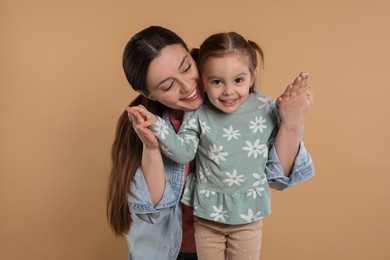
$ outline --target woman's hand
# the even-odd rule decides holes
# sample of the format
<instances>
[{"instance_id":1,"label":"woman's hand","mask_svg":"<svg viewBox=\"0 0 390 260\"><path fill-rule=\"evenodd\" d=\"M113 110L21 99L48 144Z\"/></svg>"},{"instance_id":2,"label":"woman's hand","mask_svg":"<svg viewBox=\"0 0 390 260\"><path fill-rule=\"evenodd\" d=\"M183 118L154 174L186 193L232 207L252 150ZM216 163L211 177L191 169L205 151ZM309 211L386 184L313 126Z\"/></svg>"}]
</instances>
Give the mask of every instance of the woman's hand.
<instances>
[{"instance_id":1,"label":"woman's hand","mask_svg":"<svg viewBox=\"0 0 390 260\"><path fill-rule=\"evenodd\" d=\"M127 107L126 110L128 113L129 120L133 125L135 131L143 143L145 148L150 149L159 148L159 144L157 139L148 126L153 124L157 119L155 115L151 113L142 105L139 105L134 107Z\"/></svg>"},{"instance_id":2,"label":"woman's hand","mask_svg":"<svg viewBox=\"0 0 390 260\"><path fill-rule=\"evenodd\" d=\"M164 165L159 146L159 142L148 126L153 124L153 119L157 120L156 116L151 113L142 105L131 107L127 107L126 109L129 119L132 124L135 131L143 143L142 159L141 164L142 171L150 194L153 205L157 205L163 196L165 187L165 182Z\"/></svg>"},{"instance_id":3,"label":"woman's hand","mask_svg":"<svg viewBox=\"0 0 390 260\"><path fill-rule=\"evenodd\" d=\"M304 118L310 107L314 101L314 95L311 88L309 84L309 75L307 72L303 72L298 76L297 76L292 84L287 87L285 91L277 100L279 107L279 112L283 126L290 130L296 130L300 131L304 121Z\"/></svg>"},{"instance_id":4,"label":"woman's hand","mask_svg":"<svg viewBox=\"0 0 390 260\"><path fill-rule=\"evenodd\" d=\"M280 163L282 166L285 177L290 175L297 155L299 151L300 139L301 137L304 118L314 100L314 96L308 81L309 73L304 72L295 78L294 82L286 88L285 92L277 99L279 106L279 114L281 118L281 123L276 137L275 146Z\"/></svg>"}]
</instances>

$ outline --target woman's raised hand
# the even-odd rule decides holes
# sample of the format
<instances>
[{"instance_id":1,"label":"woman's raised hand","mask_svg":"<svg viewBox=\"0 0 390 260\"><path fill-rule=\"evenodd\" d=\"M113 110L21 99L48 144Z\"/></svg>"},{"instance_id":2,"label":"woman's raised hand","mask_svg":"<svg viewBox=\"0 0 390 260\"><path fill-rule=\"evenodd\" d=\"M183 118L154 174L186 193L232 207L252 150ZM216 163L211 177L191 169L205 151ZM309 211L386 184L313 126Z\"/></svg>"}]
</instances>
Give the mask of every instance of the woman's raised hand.
<instances>
[{"instance_id":1,"label":"woman's raised hand","mask_svg":"<svg viewBox=\"0 0 390 260\"><path fill-rule=\"evenodd\" d=\"M311 87L309 83L309 75L307 72L303 72L295 78L294 82L287 87L285 91L277 100L279 107L279 112L281 119L282 123L290 129L295 129L300 131L303 124L304 118L310 107L314 101L314 95L312 91Z\"/></svg>"},{"instance_id":2,"label":"woman's raised hand","mask_svg":"<svg viewBox=\"0 0 390 260\"><path fill-rule=\"evenodd\" d=\"M152 125L157 119L155 115L151 113L142 105L131 107L127 107L126 110L128 114L129 121L131 122L136 133L143 143L145 147L150 149L155 148L159 148L159 144L157 139L148 126Z\"/></svg>"}]
</instances>

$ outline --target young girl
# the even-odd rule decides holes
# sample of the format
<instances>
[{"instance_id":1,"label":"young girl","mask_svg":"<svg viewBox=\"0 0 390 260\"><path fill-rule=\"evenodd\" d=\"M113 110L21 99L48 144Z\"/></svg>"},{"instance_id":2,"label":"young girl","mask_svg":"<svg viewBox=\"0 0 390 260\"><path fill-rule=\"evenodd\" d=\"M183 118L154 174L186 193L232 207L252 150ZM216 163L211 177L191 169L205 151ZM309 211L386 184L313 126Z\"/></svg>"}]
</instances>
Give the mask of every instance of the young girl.
<instances>
[{"instance_id":1,"label":"young girl","mask_svg":"<svg viewBox=\"0 0 390 260\"><path fill-rule=\"evenodd\" d=\"M232 32L212 35L203 42L198 53L198 65L203 85L207 93L207 99L202 107L195 111L186 113L181 129L177 135L169 128L164 120L150 113L142 107L129 108L129 112L135 115L140 112L147 120L142 127L155 123L150 127L158 139L165 155L178 163L187 163L196 156L196 175L188 176L182 202L194 208L196 245L199 259L259 259L261 240L262 218L270 214L270 195L265 169L269 152L276 152L269 149L269 142L273 132L278 130L277 109L275 103L255 89L254 85L257 66L256 49L263 58L261 49L256 43L246 40L239 34ZM291 138L291 146L296 146L298 151L303 118L310 106L312 100L307 73L302 73L278 101L280 106L289 106L294 109L294 120L281 116L283 120L278 127L288 129L288 133L296 138ZM283 168L286 172L290 172L297 153L278 151L281 157L290 161ZM165 90L169 91L172 85L168 85Z\"/></svg>"}]
</instances>

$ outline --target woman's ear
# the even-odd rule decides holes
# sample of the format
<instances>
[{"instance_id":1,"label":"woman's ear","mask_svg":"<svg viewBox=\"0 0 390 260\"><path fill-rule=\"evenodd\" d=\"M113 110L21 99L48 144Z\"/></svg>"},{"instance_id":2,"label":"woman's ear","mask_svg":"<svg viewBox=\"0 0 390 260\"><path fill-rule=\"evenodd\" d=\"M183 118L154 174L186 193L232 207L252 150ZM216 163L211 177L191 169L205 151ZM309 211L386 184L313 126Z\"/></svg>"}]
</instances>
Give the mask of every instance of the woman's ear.
<instances>
[{"instance_id":1,"label":"woman's ear","mask_svg":"<svg viewBox=\"0 0 390 260\"><path fill-rule=\"evenodd\" d=\"M152 98L149 92L140 90L137 90L138 93L144 96L144 97L153 101L154 101L156 100Z\"/></svg>"}]
</instances>

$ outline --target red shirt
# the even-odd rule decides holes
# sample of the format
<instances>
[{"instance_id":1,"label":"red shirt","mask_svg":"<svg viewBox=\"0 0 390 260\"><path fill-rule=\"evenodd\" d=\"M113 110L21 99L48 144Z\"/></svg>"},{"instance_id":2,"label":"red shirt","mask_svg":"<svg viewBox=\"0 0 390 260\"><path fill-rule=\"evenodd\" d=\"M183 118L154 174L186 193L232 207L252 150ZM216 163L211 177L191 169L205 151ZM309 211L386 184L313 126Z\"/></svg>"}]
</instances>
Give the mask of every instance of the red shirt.
<instances>
[{"instance_id":1,"label":"red shirt","mask_svg":"<svg viewBox=\"0 0 390 260\"><path fill-rule=\"evenodd\" d=\"M181 203L182 213L182 228L183 232L182 241L180 252L187 253L195 253L196 251L194 232L193 221L193 208L188 206ZM173 126L176 132L178 131L182 123L182 120L177 120L169 116L169 119ZM185 166L184 175L184 184L185 186L186 179L189 174L191 170L191 163L187 163Z\"/></svg>"}]
</instances>

